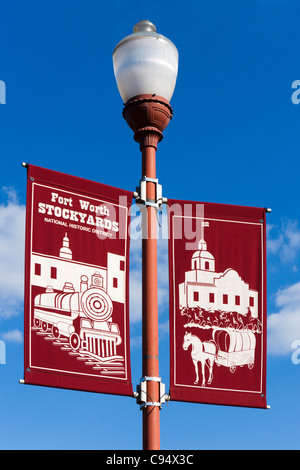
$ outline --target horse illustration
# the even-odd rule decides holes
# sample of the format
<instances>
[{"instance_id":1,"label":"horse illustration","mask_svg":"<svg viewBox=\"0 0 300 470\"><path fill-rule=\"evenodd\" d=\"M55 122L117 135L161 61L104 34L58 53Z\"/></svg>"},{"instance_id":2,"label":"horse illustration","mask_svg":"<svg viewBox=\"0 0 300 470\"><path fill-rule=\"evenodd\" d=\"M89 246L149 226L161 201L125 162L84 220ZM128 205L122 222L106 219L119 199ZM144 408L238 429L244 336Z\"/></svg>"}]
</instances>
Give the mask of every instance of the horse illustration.
<instances>
[{"instance_id":1,"label":"horse illustration","mask_svg":"<svg viewBox=\"0 0 300 470\"><path fill-rule=\"evenodd\" d=\"M212 383L213 375L213 367L217 353L217 347L215 342L211 341L203 342L196 336L190 333L186 332L184 337L183 346L183 350L188 350L189 346L192 345L191 356L195 368L196 378L194 384L198 384L199 380L198 369L198 362L201 361L202 371L202 386L205 386L205 365L208 365L209 369L209 373L208 384Z\"/></svg>"}]
</instances>

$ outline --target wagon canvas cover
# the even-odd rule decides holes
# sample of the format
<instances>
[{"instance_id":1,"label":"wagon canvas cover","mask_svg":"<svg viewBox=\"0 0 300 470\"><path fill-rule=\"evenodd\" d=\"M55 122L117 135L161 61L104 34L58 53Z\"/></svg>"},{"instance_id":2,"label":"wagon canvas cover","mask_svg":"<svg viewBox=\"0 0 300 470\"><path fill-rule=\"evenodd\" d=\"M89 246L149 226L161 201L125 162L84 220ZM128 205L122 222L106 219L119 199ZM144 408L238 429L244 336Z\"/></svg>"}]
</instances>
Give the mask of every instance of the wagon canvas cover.
<instances>
[{"instance_id":1,"label":"wagon canvas cover","mask_svg":"<svg viewBox=\"0 0 300 470\"><path fill-rule=\"evenodd\" d=\"M130 192L32 165L27 165L27 192L25 270L24 379L27 384L39 385L87 391L126 395L132 395L130 364L128 295L129 269L129 240L128 236L129 208L133 199Z\"/></svg>"},{"instance_id":2,"label":"wagon canvas cover","mask_svg":"<svg viewBox=\"0 0 300 470\"><path fill-rule=\"evenodd\" d=\"M168 200L169 228L170 335L170 397L174 400L226 405L266 408L266 229L264 209L229 205L172 200Z\"/></svg>"}]
</instances>

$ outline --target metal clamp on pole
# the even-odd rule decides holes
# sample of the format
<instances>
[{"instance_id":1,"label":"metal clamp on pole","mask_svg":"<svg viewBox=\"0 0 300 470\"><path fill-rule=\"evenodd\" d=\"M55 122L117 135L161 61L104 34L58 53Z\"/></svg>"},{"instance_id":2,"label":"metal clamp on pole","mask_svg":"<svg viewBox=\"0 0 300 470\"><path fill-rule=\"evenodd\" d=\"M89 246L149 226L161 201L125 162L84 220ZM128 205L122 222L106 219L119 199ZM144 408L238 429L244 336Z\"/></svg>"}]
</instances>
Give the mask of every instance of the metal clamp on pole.
<instances>
[{"instance_id":1,"label":"metal clamp on pole","mask_svg":"<svg viewBox=\"0 0 300 470\"><path fill-rule=\"evenodd\" d=\"M163 403L164 403L170 399L169 395L165 394L165 384L162 383L160 377L149 377L145 376L140 379L140 384L136 386L136 391L134 394L134 398L136 398L137 402L140 406L140 410L147 406L157 406L161 408ZM154 381L159 383L159 395L160 399L159 402L153 402L147 391L147 383L150 381Z\"/></svg>"},{"instance_id":2,"label":"metal clamp on pole","mask_svg":"<svg viewBox=\"0 0 300 470\"><path fill-rule=\"evenodd\" d=\"M133 195L136 200L137 204L143 204L146 206L151 206L157 209L163 204L167 204L167 198L162 198L162 185L158 184L158 178L150 178L145 176L140 180L139 185ZM151 200L147 198L146 187L147 182L155 183L155 200Z\"/></svg>"}]
</instances>

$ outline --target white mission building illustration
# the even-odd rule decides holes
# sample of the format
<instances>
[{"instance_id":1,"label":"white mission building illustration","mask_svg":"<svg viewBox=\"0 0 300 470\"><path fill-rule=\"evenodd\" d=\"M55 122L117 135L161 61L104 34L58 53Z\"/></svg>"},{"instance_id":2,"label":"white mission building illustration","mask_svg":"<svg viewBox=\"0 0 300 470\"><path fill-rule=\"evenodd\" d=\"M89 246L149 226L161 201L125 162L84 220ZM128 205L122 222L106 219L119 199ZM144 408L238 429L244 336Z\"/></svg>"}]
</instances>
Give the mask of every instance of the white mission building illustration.
<instances>
[{"instance_id":1,"label":"white mission building illustration","mask_svg":"<svg viewBox=\"0 0 300 470\"><path fill-rule=\"evenodd\" d=\"M67 233L65 233L58 256L52 256L33 252L31 259L31 284L36 286L45 287L62 290L64 288L65 292L80 291L81 283L81 276L85 276L89 279L97 273L98 279L98 286L109 295L112 301L123 303L125 302L125 257L109 252L107 254L107 267L101 267L80 262L73 259L73 254L70 248L70 242Z\"/></svg>"},{"instance_id":2,"label":"white mission building illustration","mask_svg":"<svg viewBox=\"0 0 300 470\"><path fill-rule=\"evenodd\" d=\"M258 292L250 288L248 283L246 283L234 269L228 268L223 272L219 273L215 271L215 258L207 249L207 244L203 238L198 242L198 250L192 255L190 271L185 272L185 279L183 283L179 284L179 303L180 309L198 307L208 311L236 312L242 315L245 315L250 312L253 318L258 318Z\"/></svg>"},{"instance_id":3,"label":"white mission building illustration","mask_svg":"<svg viewBox=\"0 0 300 470\"><path fill-rule=\"evenodd\" d=\"M250 287L248 283L244 281L236 270L229 268L222 272L215 272L215 258L207 249L207 245L203 236L198 243L198 250L193 253L191 260L191 270L184 272L184 281L178 285L179 291L179 317L184 318L186 322L183 326L185 330L182 347L184 351L188 351L191 345L191 357L195 370L195 378L194 385L203 387L212 383L214 364L228 368L231 373L235 373L237 367L247 365L249 370L254 368L255 360L256 338L258 334L262 332L262 326L258 316L258 292ZM211 331L211 338L207 338L203 333L205 329ZM198 365L199 361L201 365L202 385L200 381ZM208 368L210 377L206 378L205 364ZM207 221L202 226L209 226Z\"/></svg>"}]
</instances>

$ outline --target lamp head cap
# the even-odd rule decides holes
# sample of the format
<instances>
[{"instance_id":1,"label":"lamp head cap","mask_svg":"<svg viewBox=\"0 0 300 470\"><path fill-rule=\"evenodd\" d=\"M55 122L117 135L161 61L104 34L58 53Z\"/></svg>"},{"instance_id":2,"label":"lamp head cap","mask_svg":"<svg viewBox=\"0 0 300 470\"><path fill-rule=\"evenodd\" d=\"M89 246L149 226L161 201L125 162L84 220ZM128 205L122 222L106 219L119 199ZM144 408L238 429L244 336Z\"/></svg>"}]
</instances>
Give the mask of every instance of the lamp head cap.
<instances>
[{"instance_id":1,"label":"lamp head cap","mask_svg":"<svg viewBox=\"0 0 300 470\"><path fill-rule=\"evenodd\" d=\"M139 22L134 26L133 31L134 33L147 31L148 32L156 32L156 28L154 24L148 20L143 20Z\"/></svg>"}]
</instances>

